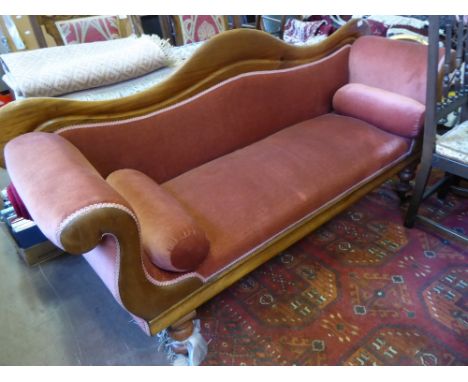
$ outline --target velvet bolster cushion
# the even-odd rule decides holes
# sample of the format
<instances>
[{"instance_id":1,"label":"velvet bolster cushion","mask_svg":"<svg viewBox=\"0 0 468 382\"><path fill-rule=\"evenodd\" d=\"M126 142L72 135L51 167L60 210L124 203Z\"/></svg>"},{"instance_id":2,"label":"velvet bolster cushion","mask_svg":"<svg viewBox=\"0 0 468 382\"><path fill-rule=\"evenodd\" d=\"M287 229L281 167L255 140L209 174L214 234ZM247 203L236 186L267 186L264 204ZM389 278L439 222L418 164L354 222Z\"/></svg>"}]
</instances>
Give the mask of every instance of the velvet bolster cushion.
<instances>
[{"instance_id":1,"label":"velvet bolster cushion","mask_svg":"<svg viewBox=\"0 0 468 382\"><path fill-rule=\"evenodd\" d=\"M210 244L204 232L179 202L170 194L149 177L139 171L130 169L123 169L111 173L107 178L108 183L130 204L137 217L141 227L141 240L143 248L154 265L169 271L181 272L194 270L205 258L209 254Z\"/></svg>"},{"instance_id":2,"label":"velvet bolster cushion","mask_svg":"<svg viewBox=\"0 0 468 382\"><path fill-rule=\"evenodd\" d=\"M385 90L357 83L352 83L344 86L337 91L333 98L333 106L335 111L340 114L356 118L365 121L386 131L407 138L415 138L420 132L423 125L425 108L423 104L411 98Z\"/></svg>"}]
</instances>

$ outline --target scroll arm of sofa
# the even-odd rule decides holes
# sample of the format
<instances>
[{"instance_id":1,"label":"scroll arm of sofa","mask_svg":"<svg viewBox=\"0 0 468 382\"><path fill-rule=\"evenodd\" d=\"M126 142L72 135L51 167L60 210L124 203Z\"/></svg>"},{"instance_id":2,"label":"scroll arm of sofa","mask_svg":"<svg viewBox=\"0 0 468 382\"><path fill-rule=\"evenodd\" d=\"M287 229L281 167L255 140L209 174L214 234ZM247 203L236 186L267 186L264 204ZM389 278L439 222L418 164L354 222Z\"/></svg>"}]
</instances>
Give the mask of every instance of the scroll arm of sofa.
<instances>
[{"instance_id":1,"label":"scroll arm of sofa","mask_svg":"<svg viewBox=\"0 0 468 382\"><path fill-rule=\"evenodd\" d=\"M72 254L83 254L97 246L105 234L112 234L122 241L125 234L127 243L131 242L136 251L139 251L138 221L127 202L106 182L79 150L63 137L55 134L39 132L31 132L18 137L9 142L5 149L6 166L13 184L32 218L44 234L57 246Z\"/></svg>"}]
</instances>

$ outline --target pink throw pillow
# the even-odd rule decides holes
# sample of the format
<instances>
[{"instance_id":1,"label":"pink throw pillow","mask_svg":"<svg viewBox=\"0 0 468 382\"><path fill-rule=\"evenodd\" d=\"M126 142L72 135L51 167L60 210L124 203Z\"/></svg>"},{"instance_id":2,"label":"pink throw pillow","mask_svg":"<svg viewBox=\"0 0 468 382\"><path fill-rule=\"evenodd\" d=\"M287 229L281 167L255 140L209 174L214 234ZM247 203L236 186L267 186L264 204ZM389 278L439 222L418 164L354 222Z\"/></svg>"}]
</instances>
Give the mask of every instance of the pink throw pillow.
<instances>
[{"instance_id":1,"label":"pink throw pillow","mask_svg":"<svg viewBox=\"0 0 468 382\"><path fill-rule=\"evenodd\" d=\"M350 83L338 89L333 98L333 107L337 113L363 120L390 133L409 138L414 138L419 135L422 129L424 121L425 106L419 102L411 98L385 90L357 83Z\"/></svg>"}]
</instances>

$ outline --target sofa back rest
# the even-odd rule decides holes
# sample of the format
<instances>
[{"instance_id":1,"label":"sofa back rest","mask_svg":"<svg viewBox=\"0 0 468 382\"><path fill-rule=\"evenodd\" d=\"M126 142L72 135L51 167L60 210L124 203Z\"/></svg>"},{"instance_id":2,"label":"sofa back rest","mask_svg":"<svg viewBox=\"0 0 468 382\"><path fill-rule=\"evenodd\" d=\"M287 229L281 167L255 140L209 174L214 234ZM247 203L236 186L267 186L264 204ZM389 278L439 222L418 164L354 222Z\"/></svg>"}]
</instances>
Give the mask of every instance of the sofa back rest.
<instances>
[{"instance_id":1,"label":"sofa back rest","mask_svg":"<svg viewBox=\"0 0 468 382\"><path fill-rule=\"evenodd\" d=\"M350 83L359 83L397 93L414 99L425 104L426 92L427 60L428 51L426 46L413 42L397 40L391 40L386 38L375 36L365 36L358 39L352 46L349 61Z\"/></svg>"},{"instance_id":2,"label":"sofa back rest","mask_svg":"<svg viewBox=\"0 0 468 382\"><path fill-rule=\"evenodd\" d=\"M331 110L332 97L336 90L348 82L348 68L349 46L345 46L331 55L318 61L293 68L280 70L248 73L229 79L186 100L162 110L143 116L121 121L72 126L56 131L77 147L104 177L117 169L132 168L142 172L161 183L202 164L250 144L293 124L327 113Z\"/></svg>"}]
</instances>

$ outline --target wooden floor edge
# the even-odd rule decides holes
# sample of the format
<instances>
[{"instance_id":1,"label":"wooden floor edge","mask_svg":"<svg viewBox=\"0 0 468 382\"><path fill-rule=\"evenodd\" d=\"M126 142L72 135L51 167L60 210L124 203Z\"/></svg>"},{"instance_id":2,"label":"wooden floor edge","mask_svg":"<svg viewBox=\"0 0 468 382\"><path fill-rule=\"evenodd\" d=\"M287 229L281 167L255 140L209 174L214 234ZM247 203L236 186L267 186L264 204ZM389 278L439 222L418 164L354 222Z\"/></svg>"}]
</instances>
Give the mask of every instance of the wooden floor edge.
<instances>
[{"instance_id":1,"label":"wooden floor edge","mask_svg":"<svg viewBox=\"0 0 468 382\"><path fill-rule=\"evenodd\" d=\"M415 152L392 167L371 180L316 215L312 215L300 225L292 227L277 238L245 259L236 264L219 275L213 280L207 283L161 314L148 322L151 334L154 335L166 328L183 316L189 313L218 294L261 265L318 228L350 206L406 167L418 161L420 156L420 152Z\"/></svg>"}]
</instances>

